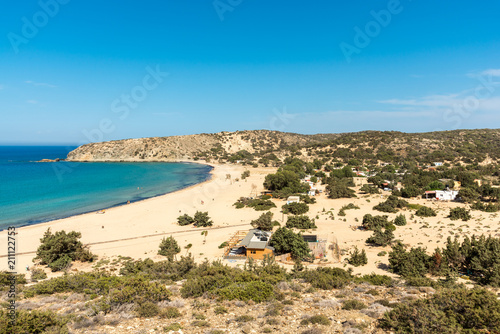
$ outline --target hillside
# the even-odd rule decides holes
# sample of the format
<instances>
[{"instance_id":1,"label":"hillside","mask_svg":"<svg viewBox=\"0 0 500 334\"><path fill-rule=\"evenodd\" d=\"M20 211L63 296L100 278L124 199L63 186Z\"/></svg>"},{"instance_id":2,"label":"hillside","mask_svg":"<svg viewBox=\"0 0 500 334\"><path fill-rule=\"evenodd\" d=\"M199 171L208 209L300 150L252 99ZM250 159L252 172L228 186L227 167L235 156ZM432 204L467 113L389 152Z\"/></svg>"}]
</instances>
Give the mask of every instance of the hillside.
<instances>
[{"instance_id":1,"label":"hillside","mask_svg":"<svg viewBox=\"0 0 500 334\"><path fill-rule=\"evenodd\" d=\"M424 133L412 133L367 131L354 133L306 135L263 130L227 132L181 136L130 139L83 145L67 155L69 161L153 161L196 160L202 159L234 162L239 161L250 164L275 164L287 156L301 156L306 160L321 159L326 163L340 161L346 162L351 159L374 163L378 161L399 162L409 159L423 162L444 161L487 162L500 159L500 129L484 129L480 130L460 130Z\"/></svg>"}]
</instances>

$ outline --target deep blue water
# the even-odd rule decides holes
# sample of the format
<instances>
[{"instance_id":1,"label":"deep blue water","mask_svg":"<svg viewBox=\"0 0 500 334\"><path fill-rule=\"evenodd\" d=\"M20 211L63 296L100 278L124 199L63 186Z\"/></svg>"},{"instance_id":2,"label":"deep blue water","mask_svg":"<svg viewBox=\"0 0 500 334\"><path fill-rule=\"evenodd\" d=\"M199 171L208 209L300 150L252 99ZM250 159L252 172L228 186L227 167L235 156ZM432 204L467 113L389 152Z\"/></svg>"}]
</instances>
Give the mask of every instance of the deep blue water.
<instances>
[{"instance_id":1,"label":"deep blue water","mask_svg":"<svg viewBox=\"0 0 500 334\"><path fill-rule=\"evenodd\" d=\"M42 163L36 161L43 159L64 159L69 151L76 147L48 146L0 146L0 230L10 226L19 226L47 221L106 208L156 196L181 189L208 180L211 167L199 164L185 163L83 163L66 162Z\"/></svg>"}]
</instances>

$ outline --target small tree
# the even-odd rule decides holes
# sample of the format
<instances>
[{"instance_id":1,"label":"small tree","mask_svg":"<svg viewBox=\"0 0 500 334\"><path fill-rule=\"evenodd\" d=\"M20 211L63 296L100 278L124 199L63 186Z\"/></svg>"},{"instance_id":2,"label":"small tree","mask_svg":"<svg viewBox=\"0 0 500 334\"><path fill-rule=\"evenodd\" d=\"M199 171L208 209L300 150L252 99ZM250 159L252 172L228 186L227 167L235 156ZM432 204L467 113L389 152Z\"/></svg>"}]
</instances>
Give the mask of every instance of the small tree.
<instances>
[{"instance_id":1,"label":"small tree","mask_svg":"<svg viewBox=\"0 0 500 334\"><path fill-rule=\"evenodd\" d=\"M87 250L79 240L81 237L81 233L73 231L67 233L63 230L57 231L53 235L49 227L40 240L41 244L37 250L35 259L40 259L42 265L47 265L54 271L58 271L67 268L72 261L76 260L84 262L92 262L95 257L88 249Z\"/></svg>"},{"instance_id":2,"label":"small tree","mask_svg":"<svg viewBox=\"0 0 500 334\"><path fill-rule=\"evenodd\" d=\"M292 258L297 259L302 259L309 256L310 252L311 252L308 245L306 241L303 240L302 236L285 227L279 227L276 231L272 236L270 241L270 245L275 248L276 252L282 254L287 253L291 253Z\"/></svg>"},{"instance_id":3,"label":"small tree","mask_svg":"<svg viewBox=\"0 0 500 334\"><path fill-rule=\"evenodd\" d=\"M195 226L200 227L208 227L213 225L213 223L208 215L208 212L203 212L197 211L194 216L194 222Z\"/></svg>"},{"instance_id":4,"label":"small tree","mask_svg":"<svg viewBox=\"0 0 500 334\"><path fill-rule=\"evenodd\" d=\"M393 224L397 226L404 226L408 223L407 222L405 215L401 214L400 214L394 219Z\"/></svg>"},{"instance_id":5,"label":"small tree","mask_svg":"<svg viewBox=\"0 0 500 334\"><path fill-rule=\"evenodd\" d=\"M254 220L251 221L251 225L255 228L265 231L271 231L273 228L273 220L272 222L273 213L269 211L265 213L264 213L258 218Z\"/></svg>"},{"instance_id":6,"label":"small tree","mask_svg":"<svg viewBox=\"0 0 500 334\"><path fill-rule=\"evenodd\" d=\"M386 228L383 232L382 229L378 229L374 231L373 235L369 237L366 241L366 243L375 245L376 246L381 246L383 247L391 244L394 238L393 229L389 228Z\"/></svg>"},{"instance_id":7,"label":"small tree","mask_svg":"<svg viewBox=\"0 0 500 334\"><path fill-rule=\"evenodd\" d=\"M176 240L171 236L167 238L163 238L159 246L159 249L158 254L161 255L166 256L169 261L173 260L176 254L180 253L181 250Z\"/></svg>"},{"instance_id":8,"label":"small tree","mask_svg":"<svg viewBox=\"0 0 500 334\"><path fill-rule=\"evenodd\" d=\"M367 263L367 257L366 253L364 249L360 252L357 247L356 245L354 251L350 253L350 256L348 260L348 263L356 267L366 265Z\"/></svg>"},{"instance_id":9,"label":"small tree","mask_svg":"<svg viewBox=\"0 0 500 334\"><path fill-rule=\"evenodd\" d=\"M195 223L194 222L194 219L190 216L186 214L183 215L178 217L177 220L179 225L182 226L183 226Z\"/></svg>"}]
</instances>

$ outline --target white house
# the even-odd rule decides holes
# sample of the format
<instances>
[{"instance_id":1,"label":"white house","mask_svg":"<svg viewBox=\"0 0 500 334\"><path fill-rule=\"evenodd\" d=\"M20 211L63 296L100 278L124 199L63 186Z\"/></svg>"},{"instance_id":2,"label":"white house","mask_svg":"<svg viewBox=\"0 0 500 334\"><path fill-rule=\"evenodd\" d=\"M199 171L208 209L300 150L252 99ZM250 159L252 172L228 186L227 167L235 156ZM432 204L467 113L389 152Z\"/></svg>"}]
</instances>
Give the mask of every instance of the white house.
<instances>
[{"instance_id":1,"label":"white house","mask_svg":"<svg viewBox=\"0 0 500 334\"><path fill-rule=\"evenodd\" d=\"M426 191L426 198L428 198L428 195L435 195L436 200L451 201L455 200L458 194L458 191L454 190L445 190L443 191L438 190L434 191Z\"/></svg>"},{"instance_id":2,"label":"white house","mask_svg":"<svg viewBox=\"0 0 500 334\"><path fill-rule=\"evenodd\" d=\"M443 166L443 162L434 162L434 164L433 162L434 166L439 167L439 166Z\"/></svg>"}]
</instances>

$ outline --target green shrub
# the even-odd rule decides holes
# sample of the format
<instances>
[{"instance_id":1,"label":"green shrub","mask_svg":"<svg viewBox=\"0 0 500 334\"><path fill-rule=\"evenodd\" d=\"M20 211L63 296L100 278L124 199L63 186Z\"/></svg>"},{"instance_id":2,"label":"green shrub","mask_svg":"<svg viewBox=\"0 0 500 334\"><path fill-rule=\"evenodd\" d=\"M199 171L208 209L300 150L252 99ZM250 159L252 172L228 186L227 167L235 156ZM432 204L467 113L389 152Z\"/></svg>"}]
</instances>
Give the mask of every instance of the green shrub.
<instances>
[{"instance_id":1,"label":"green shrub","mask_svg":"<svg viewBox=\"0 0 500 334\"><path fill-rule=\"evenodd\" d=\"M355 280L356 283L361 283L365 282L371 284L371 285L384 286L388 286L392 285L393 281L392 278L386 275L380 275L373 273L368 275L364 275L360 277L356 277Z\"/></svg>"},{"instance_id":2,"label":"green shrub","mask_svg":"<svg viewBox=\"0 0 500 334\"><path fill-rule=\"evenodd\" d=\"M184 226L189 225L194 223L194 219L190 216L188 214L184 214L184 215L178 217L177 219L178 223L180 226Z\"/></svg>"},{"instance_id":3,"label":"green shrub","mask_svg":"<svg viewBox=\"0 0 500 334\"><path fill-rule=\"evenodd\" d=\"M305 203L289 203L291 204L286 204L282 206L283 213L285 214L302 215L309 211L309 206Z\"/></svg>"},{"instance_id":4,"label":"green shrub","mask_svg":"<svg viewBox=\"0 0 500 334\"><path fill-rule=\"evenodd\" d=\"M297 273L296 276L303 279L308 283L310 283L313 288L317 288L325 290L338 289L342 288L351 282L353 278L350 272L344 270L340 268L321 267L314 270L307 270ZM315 291L308 292L306 289L306 293L311 293Z\"/></svg>"},{"instance_id":5,"label":"green shrub","mask_svg":"<svg viewBox=\"0 0 500 334\"><path fill-rule=\"evenodd\" d=\"M164 327L163 330L166 332L174 331L178 331L183 328L182 327L179 323L173 323L169 325Z\"/></svg>"},{"instance_id":6,"label":"green shrub","mask_svg":"<svg viewBox=\"0 0 500 334\"><path fill-rule=\"evenodd\" d=\"M300 195L300 201L301 201L307 204L312 204L316 203L316 198L308 196L309 195Z\"/></svg>"},{"instance_id":7,"label":"green shrub","mask_svg":"<svg viewBox=\"0 0 500 334\"><path fill-rule=\"evenodd\" d=\"M467 209L460 207L456 207L458 208L451 208L450 211L448 218L449 218L452 220L457 220L461 219L463 221L467 221L471 219L470 211L466 210Z\"/></svg>"},{"instance_id":8,"label":"green shrub","mask_svg":"<svg viewBox=\"0 0 500 334\"><path fill-rule=\"evenodd\" d=\"M384 247L391 244L394 238L393 229L387 228L383 231L380 229L375 230L372 235L366 241L366 243Z\"/></svg>"},{"instance_id":9,"label":"green shrub","mask_svg":"<svg viewBox=\"0 0 500 334\"><path fill-rule=\"evenodd\" d=\"M43 269L39 268L36 268L31 270L31 278L32 282L37 282L38 280L42 280L47 278L47 275Z\"/></svg>"},{"instance_id":10,"label":"green shrub","mask_svg":"<svg viewBox=\"0 0 500 334\"><path fill-rule=\"evenodd\" d=\"M228 312L227 308L226 308L222 306L216 306L214 309L214 313L218 315L228 313Z\"/></svg>"},{"instance_id":11,"label":"green shrub","mask_svg":"<svg viewBox=\"0 0 500 334\"><path fill-rule=\"evenodd\" d=\"M16 281L16 284L26 284L27 282L24 274L19 274L13 275L9 272L5 271L0 271L0 287L10 286L12 282Z\"/></svg>"},{"instance_id":12,"label":"green shrub","mask_svg":"<svg viewBox=\"0 0 500 334\"><path fill-rule=\"evenodd\" d=\"M243 315L236 317L235 321L238 322L249 322L255 320L255 318L249 315Z\"/></svg>"},{"instance_id":13,"label":"green shrub","mask_svg":"<svg viewBox=\"0 0 500 334\"><path fill-rule=\"evenodd\" d=\"M54 271L56 271L67 268L71 262L75 260L85 262L92 262L95 258L95 256L87 250L79 240L81 237L81 233L73 231L66 233L64 230L55 232L53 235L49 227L40 240L41 243L37 250L35 259L39 259L42 265L47 265Z\"/></svg>"},{"instance_id":14,"label":"green shrub","mask_svg":"<svg viewBox=\"0 0 500 334\"><path fill-rule=\"evenodd\" d=\"M208 227L213 225L213 223L208 215L208 212L203 212L197 211L194 216L194 225L198 227Z\"/></svg>"},{"instance_id":15,"label":"green shrub","mask_svg":"<svg viewBox=\"0 0 500 334\"><path fill-rule=\"evenodd\" d=\"M358 300L354 299L349 299L351 300L346 300L343 302L342 309L347 310L361 310L367 308L367 306L362 302Z\"/></svg>"},{"instance_id":16,"label":"green shrub","mask_svg":"<svg viewBox=\"0 0 500 334\"><path fill-rule=\"evenodd\" d=\"M317 227L313 221L307 216L303 215L295 216L296 215L292 216L288 216L287 219L286 226L287 228L308 229L312 229L317 228Z\"/></svg>"},{"instance_id":17,"label":"green shrub","mask_svg":"<svg viewBox=\"0 0 500 334\"><path fill-rule=\"evenodd\" d=\"M224 242L222 243L217 247L220 249L225 248L228 244L228 242Z\"/></svg>"},{"instance_id":18,"label":"green shrub","mask_svg":"<svg viewBox=\"0 0 500 334\"><path fill-rule=\"evenodd\" d=\"M210 323L208 321L202 320L196 320L191 323L192 326L199 327L210 327Z\"/></svg>"},{"instance_id":19,"label":"green shrub","mask_svg":"<svg viewBox=\"0 0 500 334\"><path fill-rule=\"evenodd\" d=\"M432 217L437 215L435 211L434 210L430 208L425 206L421 206L416 212L415 215L416 215L420 217Z\"/></svg>"},{"instance_id":20,"label":"green shrub","mask_svg":"<svg viewBox=\"0 0 500 334\"><path fill-rule=\"evenodd\" d=\"M279 227L273 234L270 241L270 245L275 248L276 252L279 254L291 253L292 258L297 259L302 259L310 255L310 249L306 241L304 241L301 235L295 233L291 230L285 227Z\"/></svg>"},{"instance_id":21,"label":"green shrub","mask_svg":"<svg viewBox=\"0 0 500 334\"><path fill-rule=\"evenodd\" d=\"M331 322L328 317L322 314L318 315L315 315L302 320L300 325L317 324L327 326L328 326L332 323Z\"/></svg>"},{"instance_id":22,"label":"green shrub","mask_svg":"<svg viewBox=\"0 0 500 334\"><path fill-rule=\"evenodd\" d=\"M423 277L427 272L428 274L431 258L426 254L425 249L420 247L416 248L412 248L408 253L402 244L399 242L392 246L392 250L389 254L389 261L392 271L404 277Z\"/></svg>"},{"instance_id":23,"label":"green shrub","mask_svg":"<svg viewBox=\"0 0 500 334\"><path fill-rule=\"evenodd\" d=\"M16 319L15 324L12 324L12 320L9 315L8 311L2 309L0 312L0 333L17 333L22 334L27 333L31 334L52 333L68 333L67 324L69 319L60 316L51 311L44 311L34 310L30 311L22 310L16 311Z\"/></svg>"},{"instance_id":24,"label":"green shrub","mask_svg":"<svg viewBox=\"0 0 500 334\"><path fill-rule=\"evenodd\" d=\"M228 286L221 289L215 291L215 294L222 300L238 300L247 301L252 300L257 303L260 303L274 298L274 289L272 285L268 283L259 281L252 281L248 282L234 283Z\"/></svg>"},{"instance_id":25,"label":"green shrub","mask_svg":"<svg viewBox=\"0 0 500 334\"><path fill-rule=\"evenodd\" d=\"M409 203L404 200L398 198L397 196L393 195L389 196L385 202L381 202L381 203L373 207L374 210L382 211L383 212L394 213L398 212L398 210L403 208L408 207Z\"/></svg>"},{"instance_id":26,"label":"green shrub","mask_svg":"<svg viewBox=\"0 0 500 334\"><path fill-rule=\"evenodd\" d=\"M394 219L393 224L397 226L404 226L408 223L407 222L405 215L401 214L400 214Z\"/></svg>"},{"instance_id":27,"label":"green shrub","mask_svg":"<svg viewBox=\"0 0 500 334\"><path fill-rule=\"evenodd\" d=\"M234 205L236 209L240 209L245 207L245 204L241 202L237 201L239 202L236 202L232 205Z\"/></svg>"},{"instance_id":28,"label":"green shrub","mask_svg":"<svg viewBox=\"0 0 500 334\"><path fill-rule=\"evenodd\" d=\"M270 200L259 199L255 199L250 201L247 203L247 206L254 208L254 210L259 211L266 211L276 207L276 205Z\"/></svg>"},{"instance_id":29,"label":"green shrub","mask_svg":"<svg viewBox=\"0 0 500 334\"><path fill-rule=\"evenodd\" d=\"M173 260L173 259L176 254L180 253L181 250L176 240L171 236L167 238L163 238L159 246L159 250L157 254L165 256L171 261Z\"/></svg>"},{"instance_id":30,"label":"green shrub","mask_svg":"<svg viewBox=\"0 0 500 334\"><path fill-rule=\"evenodd\" d=\"M474 288L476 289L445 289L427 299L420 299L407 303L399 303L379 321L379 328L400 333L417 333L416 328L419 333L496 333L500 327L500 302L495 294L484 289Z\"/></svg>"},{"instance_id":31,"label":"green shrub","mask_svg":"<svg viewBox=\"0 0 500 334\"><path fill-rule=\"evenodd\" d=\"M348 259L348 263L356 267L366 265L368 261L367 262L367 257L366 253L364 249L360 252L357 247L356 245L354 251L350 253L350 257Z\"/></svg>"},{"instance_id":32,"label":"green shrub","mask_svg":"<svg viewBox=\"0 0 500 334\"><path fill-rule=\"evenodd\" d=\"M258 218L254 220L251 221L251 223L252 227L265 231L271 231L273 228L273 220L272 222L273 213L269 211L265 213L264 213Z\"/></svg>"},{"instance_id":33,"label":"green shrub","mask_svg":"<svg viewBox=\"0 0 500 334\"><path fill-rule=\"evenodd\" d=\"M135 309L136 312L139 317L148 318L153 317L159 314L160 313L160 309L157 304L147 301L145 301L138 304Z\"/></svg>"},{"instance_id":34,"label":"green shrub","mask_svg":"<svg viewBox=\"0 0 500 334\"><path fill-rule=\"evenodd\" d=\"M168 306L160 311L160 318L164 318L171 319L180 317L181 315L180 310L179 312L178 308L172 306Z\"/></svg>"},{"instance_id":35,"label":"green shrub","mask_svg":"<svg viewBox=\"0 0 500 334\"><path fill-rule=\"evenodd\" d=\"M362 225L365 229L374 231L378 229L386 228L391 224L388 220L388 216L384 215L385 216L376 215L378 216L373 216L370 214L365 214L362 221Z\"/></svg>"}]
</instances>

